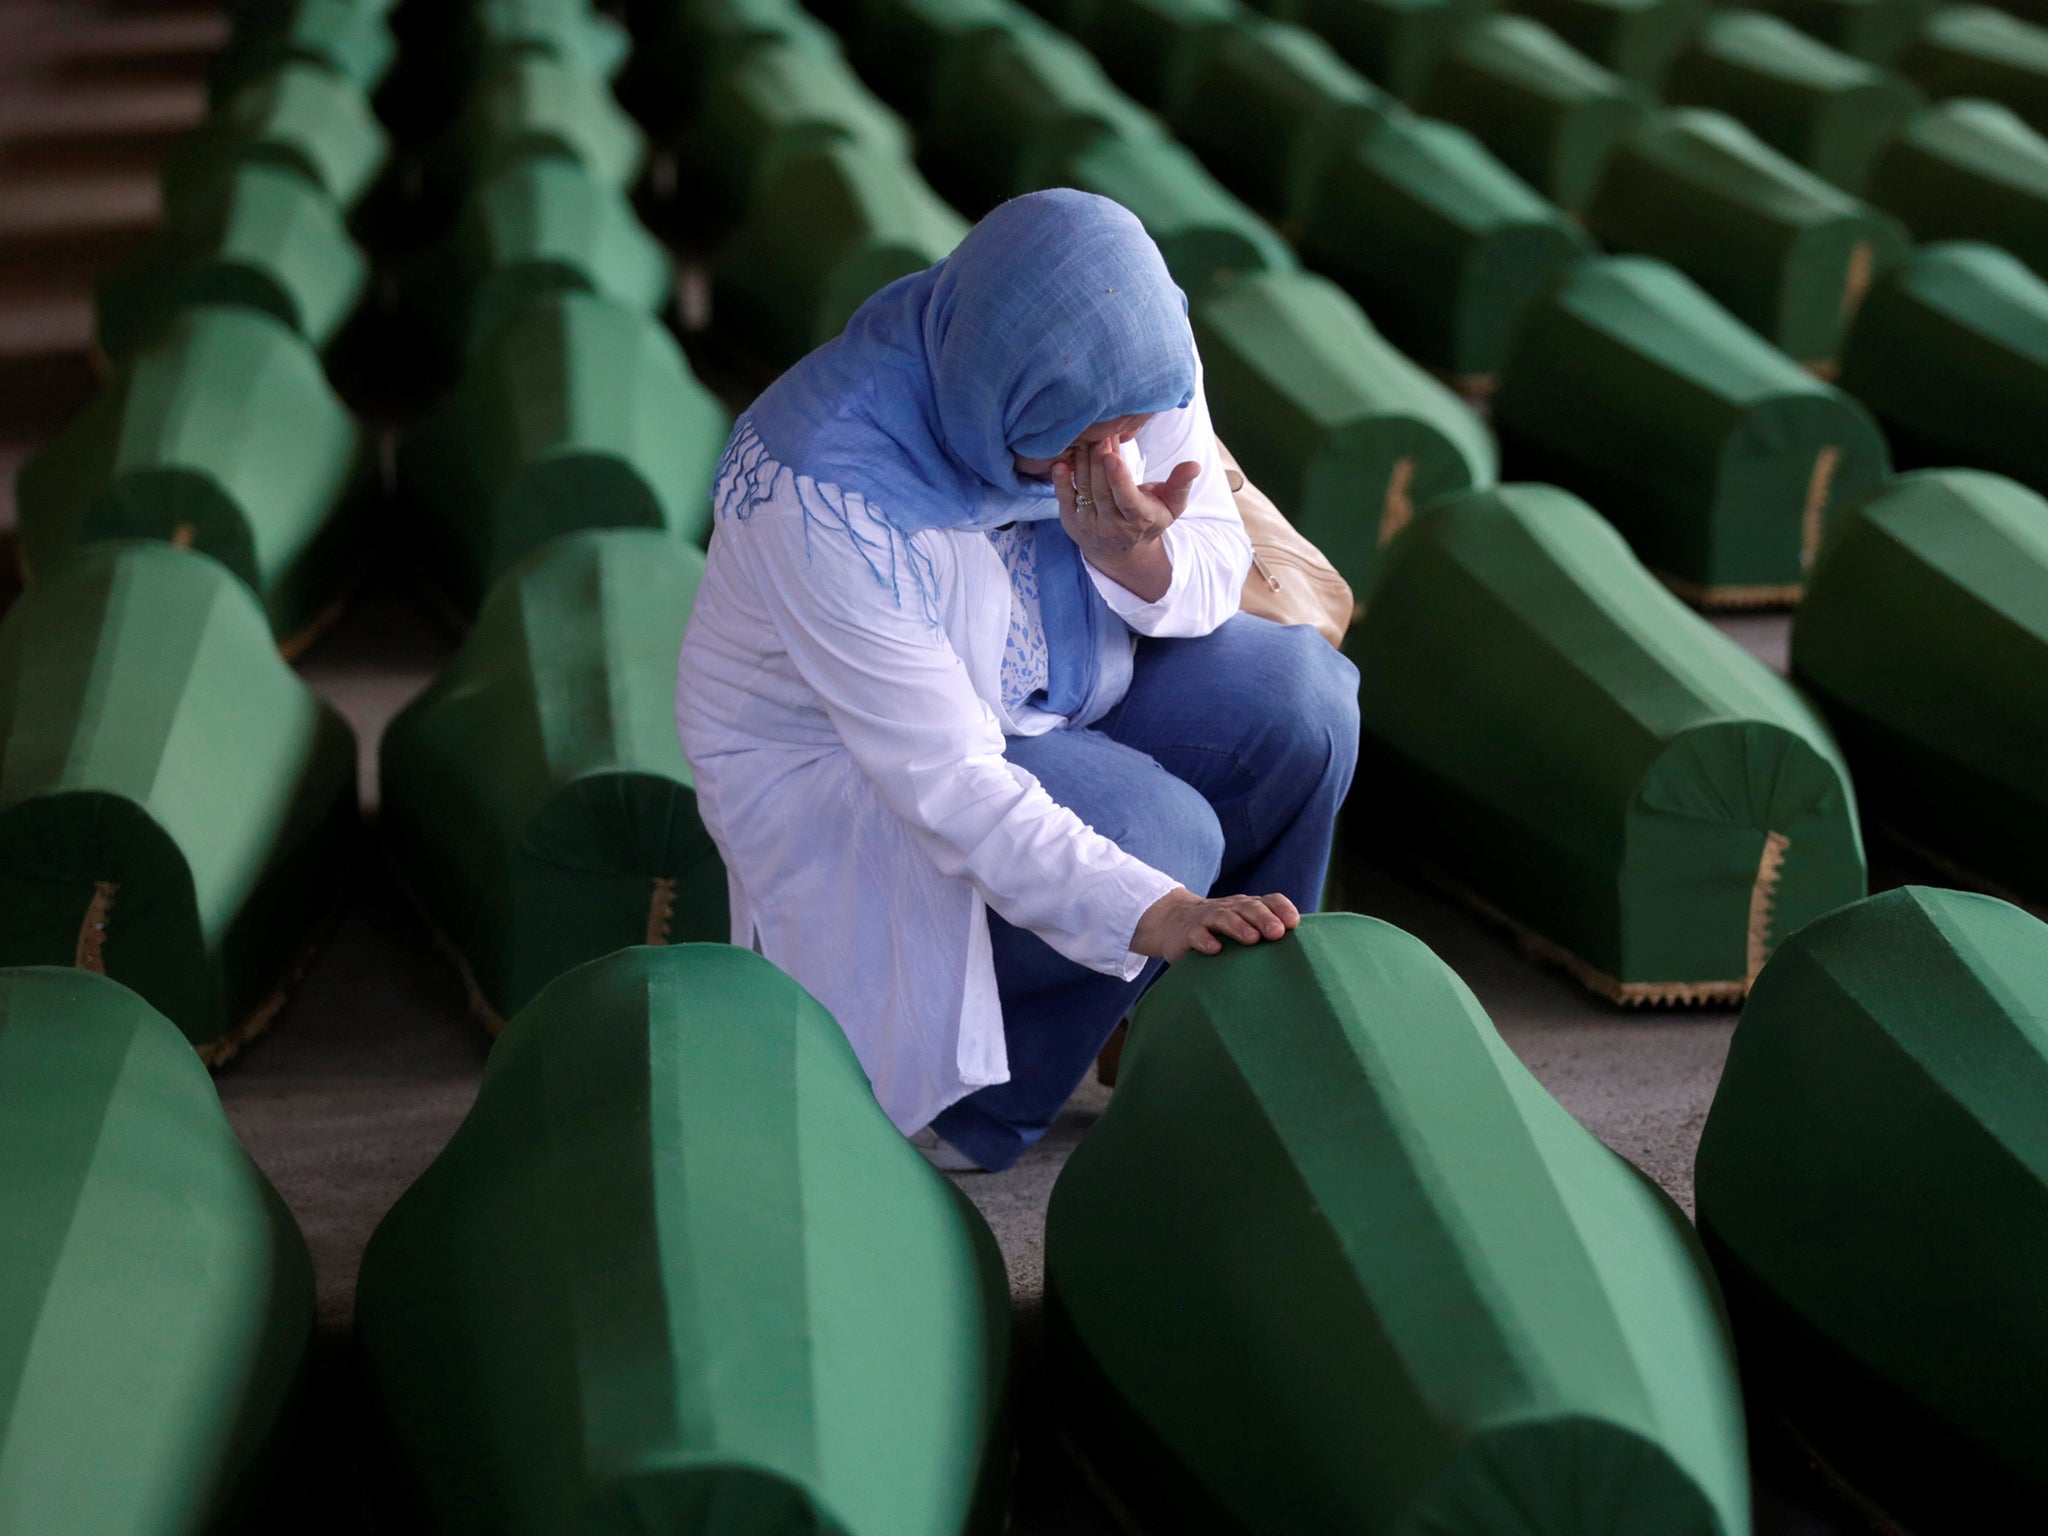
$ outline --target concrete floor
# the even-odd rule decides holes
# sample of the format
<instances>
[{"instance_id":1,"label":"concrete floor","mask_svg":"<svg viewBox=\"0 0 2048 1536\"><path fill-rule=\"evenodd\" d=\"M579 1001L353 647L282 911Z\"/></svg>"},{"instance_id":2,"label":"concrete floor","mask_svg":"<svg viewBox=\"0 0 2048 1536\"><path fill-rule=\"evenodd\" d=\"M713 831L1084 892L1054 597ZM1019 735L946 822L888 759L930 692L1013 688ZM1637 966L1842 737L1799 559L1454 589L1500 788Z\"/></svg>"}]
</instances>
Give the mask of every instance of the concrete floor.
<instances>
[{"instance_id":1,"label":"concrete floor","mask_svg":"<svg viewBox=\"0 0 2048 1536\"><path fill-rule=\"evenodd\" d=\"M457 979L389 883L367 835L358 880L339 927L274 1030L218 1076L220 1093L239 1135L295 1211L313 1251L319 1283L323 1370L308 1458L279 1514L279 1528L357 1532L377 1528L356 1476L346 1345L357 1261L375 1223L452 1134L473 1098L488 1046ZM224 32L212 10L7 0L0 7L0 462L0 527L12 529L12 470L92 392L90 284L139 240L157 215L153 171L164 150L203 110L196 72ZM1380 870L1354 871L1347 903L1420 935L1470 983L1517 1054L1584 1125L1647 1171L1690 1210L1693 1153L1734 1024L1729 1012L1628 1013L1597 1002L1560 976L1528 966L1510 945L1456 909ZM1012 1173L961 1180L1000 1238L1018 1307L1023 1433L1016 1536L1079 1536L1115 1529L1047 1438L1033 1406L1043 1211L1053 1179L1108 1098L1091 1083L1042 1145ZM339 706L359 734L366 811L376 808L375 744L385 723L439 668L454 646L395 562L387 562L336 629L300 663L307 681ZM1815 1536L1838 1529L1796 1466L1767 1447L1760 1530ZM1782 665L1785 621L1764 617L1725 625L1765 660Z\"/></svg>"}]
</instances>

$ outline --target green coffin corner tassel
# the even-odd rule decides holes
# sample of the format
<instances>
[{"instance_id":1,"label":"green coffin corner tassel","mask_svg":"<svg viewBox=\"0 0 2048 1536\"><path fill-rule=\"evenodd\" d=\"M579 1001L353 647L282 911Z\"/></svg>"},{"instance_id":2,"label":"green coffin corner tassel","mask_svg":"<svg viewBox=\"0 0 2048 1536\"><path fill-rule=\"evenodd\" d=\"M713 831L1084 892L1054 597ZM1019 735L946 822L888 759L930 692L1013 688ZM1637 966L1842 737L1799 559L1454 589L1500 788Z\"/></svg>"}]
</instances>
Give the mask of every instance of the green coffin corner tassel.
<instances>
[{"instance_id":1,"label":"green coffin corner tassel","mask_svg":"<svg viewBox=\"0 0 2048 1536\"><path fill-rule=\"evenodd\" d=\"M1738 318L1796 361L1826 376L1832 376L1848 328L1874 281L1905 254L1908 239L1897 223L1784 157L1731 117L1716 111L1682 109L1658 113L1620 148L1586 217L1587 229L1608 249L1663 258L1683 271Z\"/></svg>"},{"instance_id":2,"label":"green coffin corner tassel","mask_svg":"<svg viewBox=\"0 0 2048 1536\"><path fill-rule=\"evenodd\" d=\"M622 192L630 192L644 170L649 149L643 132L622 110L603 80L555 58L513 55L488 70L473 88L460 116L430 154L424 168L431 196L457 198L514 160L529 157L564 159L580 163L593 178Z\"/></svg>"},{"instance_id":3,"label":"green coffin corner tassel","mask_svg":"<svg viewBox=\"0 0 2048 1536\"><path fill-rule=\"evenodd\" d=\"M646 315L661 313L673 297L674 275L667 251L641 223L626 196L573 161L535 158L514 161L474 189L452 233L401 279L400 295L410 321L432 338L445 369L455 373L497 329L541 295L560 292L588 293Z\"/></svg>"},{"instance_id":4,"label":"green coffin corner tassel","mask_svg":"<svg viewBox=\"0 0 2048 1536\"><path fill-rule=\"evenodd\" d=\"M1748 11L1727 11L1708 19L1695 45L1678 60L1669 77L1667 96L1671 103L1726 111L1780 152L1852 194L1863 191L1876 158L1921 104L1920 93L1904 79L1824 45L1774 16Z\"/></svg>"},{"instance_id":5,"label":"green coffin corner tassel","mask_svg":"<svg viewBox=\"0 0 2048 1536\"><path fill-rule=\"evenodd\" d=\"M1917 464L1963 464L2012 476L2038 491L2048 492L2048 283L2004 249L1982 244L1945 243L1921 247L1875 289L1854 333L1844 366L1841 386L1873 409L1900 459Z\"/></svg>"},{"instance_id":6,"label":"green coffin corner tassel","mask_svg":"<svg viewBox=\"0 0 2048 1536\"><path fill-rule=\"evenodd\" d=\"M968 213L983 213L1007 198L1048 185L1068 157L1103 139L1142 141L1166 138L1162 124L1110 82L1094 59L1078 42L1034 20L1007 33L990 33L962 42L937 77L925 138L932 175L956 207Z\"/></svg>"},{"instance_id":7,"label":"green coffin corner tassel","mask_svg":"<svg viewBox=\"0 0 2048 1536\"><path fill-rule=\"evenodd\" d=\"M1527 311L1493 405L1511 474L1560 484L1590 499L1627 538L1643 562L1690 601L1710 608L1796 604L1833 512L1882 479L1889 469L1888 447L1864 407L1807 372L1738 321L1677 269L1648 257L1608 257L1581 263Z\"/></svg>"},{"instance_id":8,"label":"green coffin corner tassel","mask_svg":"<svg viewBox=\"0 0 2048 1536\"><path fill-rule=\"evenodd\" d=\"M164 1536L261 1529L303 1392L315 1320L314 1278L306 1243L288 1209L237 1141L206 1072L175 1027L124 986L79 970L29 967L0 971L0 1249L0 1398L0 1513L9 1531L38 1536Z\"/></svg>"},{"instance_id":9,"label":"green coffin corner tassel","mask_svg":"<svg viewBox=\"0 0 2048 1536\"><path fill-rule=\"evenodd\" d=\"M958 49L975 38L1012 31L1034 23L1034 16L1008 0L850 0L858 14L847 38L850 54L862 77L890 104L920 126L932 112L940 78Z\"/></svg>"},{"instance_id":10,"label":"green coffin corner tassel","mask_svg":"<svg viewBox=\"0 0 2048 1536\"><path fill-rule=\"evenodd\" d=\"M718 400L694 377L668 329L645 314L585 293L543 294L497 328L479 348L455 394L400 446L397 468L401 495L415 512L445 596L464 612L472 612L499 577L531 550L555 537L588 528L651 528L693 543L710 531L710 485L732 423Z\"/></svg>"},{"instance_id":11,"label":"green coffin corner tassel","mask_svg":"<svg viewBox=\"0 0 2048 1536\"><path fill-rule=\"evenodd\" d=\"M792 980L754 953L721 944L626 949L561 976L510 1022L493 1049L480 1094L456 1137L378 1226L362 1262L355 1325L369 1391L417 1529L441 1536L588 1536L637 1530L721 1536L776 1532L839 1536L987 1536L1001 1528L1010 1311L1003 1261L981 1216L887 1121L835 1020Z\"/></svg>"},{"instance_id":12,"label":"green coffin corner tassel","mask_svg":"<svg viewBox=\"0 0 2048 1536\"><path fill-rule=\"evenodd\" d=\"M1839 1474L1915 1530L2021 1530L2048 1497L2048 1301L2040 1284L2048 1225L2048 926L1992 897L1909 886L1874 897L1814 924L1782 946L1741 1015L1695 1164L1699 1228L1724 1288L1745 1378Z\"/></svg>"},{"instance_id":13,"label":"green coffin corner tassel","mask_svg":"<svg viewBox=\"0 0 2048 1536\"><path fill-rule=\"evenodd\" d=\"M381 824L410 890L462 964L475 1004L493 1026L525 1006L554 976L627 945L724 940L730 935L725 868L697 814L692 776L674 726L675 659L705 565L695 547L648 529L603 529L557 538L517 563L495 584L461 650L432 684L391 722L380 746Z\"/></svg>"},{"instance_id":14,"label":"green coffin corner tassel","mask_svg":"<svg viewBox=\"0 0 2048 1536\"><path fill-rule=\"evenodd\" d=\"M1533 956L1561 965L1588 988L1620 1004L1739 1002L1779 938L1866 891L1852 784L1825 726L1793 689L1660 587L1606 522L1578 498L1548 485L1515 484L1438 499L1388 548L1347 651L1361 668L1369 804L1384 812L1352 819L1352 839L1367 852L1387 846L1521 937ZM1451 698L1480 713L1459 721L1443 711Z\"/></svg>"},{"instance_id":15,"label":"green coffin corner tassel","mask_svg":"<svg viewBox=\"0 0 2048 1536\"><path fill-rule=\"evenodd\" d=\"M1935 98L1981 98L2003 103L2038 132L2048 132L2048 29L1984 5L1959 5L1940 8L1929 19L1902 61L1902 70Z\"/></svg>"},{"instance_id":16,"label":"green coffin corner tassel","mask_svg":"<svg viewBox=\"0 0 2048 1536\"><path fill-rule=\"evenodd\" d=\"M1093 52L1112 79L1141 104L1162 113L1166 108L1177 61L1198 58L1209 45L1209 34L1239 27L1245 14L1235 0L1073 0L1053 20Z\"/></svg>"},{"instance_id":17,"label":"green coffin corner tassel","mask_svg":"<svg viewBox=\"0 0 2048 1536\"><path fill-rule=\"evenodd\" d=\"M213 560L159 544L131 543L91 549L27 590L0 628L0 965L73 965L120 980L175 1023L209 1063L225 1060L272 1021L322 925L336 910L357 827L355 740L339 714L316 697L279 656L250 595Z\"/></svg>"},{"instance_id":18,"label":"green coffin corner tassel","mask_svg":"<svg viewBox=\"0 0 2048 1536\"><path fill-rule=\"evenodd\" d=\"M834 140L780 164L757 191L750 216L717 270L715 301L720 313L736 311L736 326L756 351L784 366L840 333L854 309L887 283L927 267L947 255L967 233L968 223L937 197L909 161L856 142Z\"/></svg>"},{"instance_id":19,"label":"green coffin corner tassel","mask_svg":"<svg viewBox=\"0 0 2048 1536\"><path fill-rule=\"evenodd\" d=\"M250 15L237 26L230 42L214 59L207 72L208 94L216 106L255 80L288 63L308 64L339 76L367 95L374 92L390 71L397 49L384 14L355 0L291 0L274 10Z\"/></svg>"},{"instance_id":20,"label":"green coffin corner tassel","mask_svg":"<svg viewBox=\"0 0 2048 1536\"><path fill-rule=\"evenodd\" d=\"M1673 62L1688 47L1709 9L1708 0L1517 0L1516 11L1546 25L1579 52L1633 84L1650 91L1659 91Z\"/></svg>"},{"instance_id":21,"label":"green coffin corner tassel","mask_svg":"<svg viewBox=\"0 0 2048 1536\"><path fill-rule=\"evenodd\" d=\"M1146 997L1132 1029L1115 1097L1058 1177L1046 1226L1047 1370L1054 1404L1095 1466L1150 1531L1270 1536L1360 1532L1541 1536L1749 1536L1749 1499L1742 1403L1714 1280L1683 1213L1653 1183L1577 1124L1513 1056L1466 985L1420 941L1369 916L1312 915L1286 940L1178 963Z\"/></svg>"},{"instance_id":22,"label":"green coffin corner tassel","mask_svg":"<svg viewBox=\"0 0 2048 1536\"><path fill-rule=\"evenodd\" d=\"M842 57L836 35L796 0L664 0L658 19L641 35L619 83L619 96L656 137L670 139L700 119L710 83L731 68L751 49L764 45L793 48L827 57Z\"/></svg>"},{"instance_id":23,"label":"green coffin corner tassel","mask_svg":"<svg viewBox=\"0 0 2048 1536\"><path fill-rule=\"evenodd\" d=\"M1401 111L1331 158L1300 206L1300 248L1306 262L1340 281L1373 316L1391 341L1421 364L1456 378L1467 392L1486 393L1494 386L1521 315L1554 278L1596 250L1579 226L1505 167L1469 131L1452 124Z\"/></svg>"},{"instance_id":24,"label":"green coffin corner tassel","mask_svg":"<svg viewBox=\"0 0 2048 1536\"><path fill-rule=\"evenodd\" d=\"M2048 500L2008 479L1971 470L1903 474L1848 514L1824 554L1792 631L1792 674L1824 709L1853 765L1870 820L1963 879L2048 908L2048 745L2039 723L2048 716Z\"/></svg>"},{"instance_id":25,"label":"green coffin corner tassel","mask_svg":"<svg viewBox=\"0 0 2048 1536\"><path fill-rule=\"evenodd\" d=\"M210 304L244 305L274 316L323 353L360 305L369 284L369 266L334 202L299 175L258 161L231 167L222 177L192 188L168 209L159 232L135 258L100 281L96 297L97 337L104 352L119 360L162 333L175 313L188 306Z\"/></svg>"},{"instance_id":26,"label":"green coffin corner tassel","mask_svg":"<svg viewBox=\"0 0 2048 1536\"><path fill-rule=\"evenodd\" d=\"M2041 274L2048 275L2048 141L2005 107L1988 101L1958 100L1939 103L1917 114L1878 159L1867 194L1872 203L1904 221L1920 240L1979 240L2004 247Z\"/></svg>"},{"instance_id":27,"label":"green coffin corner tassel","mask_svg":"<svg viewBox=\"0 0 2048 1536\"><path fill-rule=\"evenodd\" d=\"M1882 66L1894 65L1938 5L1940 0L1753 0L1747 8L1771 14L1842 53Z\"/></svg>"},{"instance_id":28,"label":"green coffin corner tassel","mask_svg":"<svg viewBox=\"0 0 2048 1536\"><path fill-rule=\"evenodd\" d=\"M1206 370L1206 388L1216 423L1250 478L1266 491L1300 531L1320 547L1358 594L1368 589L1380 547L1407 523L1419 503L1442 492L1494 482L1498 460L1486 426L1464 403L1380 336L1354 302L1327 280L1304 272L1278 272L1225 281L1193 304L1193 323Z\"/></svg>"},{"instance_id":29,"label":"green coffin corner tassel","mask_svg":"<svg viewBox=\"0 0 2048 1536\"><path fill-rule=\"evenodd\" d=\"M207 553L229 569L256 594L281 645L294 655L331 624L368 560L366 517L375 492L375 469L365 434L332 390L307 340L270 315L245 306L193 305L177 311L159 337L118 369L95 399L23 467L17 480L20 561L33 578L86 544L107 539L154 538Z\"/></svg>"},{"instance_id":30,"label":"green coffin corner tassel","mask_svg":"<svg viewBox=\"0 0 2048 1536\"><path fill-rule=\"evenodd\" d=\"M1198 154L1223 184L1254 208L1273 217L1291 216L1302 206L1332 160L1399 107L1392 98L1343 61L1320 37L1298 26L1243 12L1232 27L1206 30L1192 36L1183 55L1173 61L1162 110L1177 136Z\"/></svg>"},{"instance_id":31,"label":"green coffin corner tassel","mask_svg":"<svg viewBox=\"0 0 2048 1536\"><path fill-rule=\"evenodd\" d=\"M195 187L228 174L238 163L257 162L278 166L299 175L329 196L342 210L353 213L382 173L390 156L391 144L362 91L340 75L308 63L290 63L240 88L185 139L165 163L162 175L166 205L179 201Z\"/></svg>"},{"instance_id":32,"label":"green coffin corner tassel","mask_svg":"<svg viewBox=\"0 0 2048 1536\"><path fill-rule=\"evenodd\" d=\"M1542 24L1522 16L1496 16L1477 22L1445 57L1422 104L1429 113L1468 130L1539 194L1569 212L1578 213L1590 199L1617 144L1644 118L1646 93L1583 55Z\"/></svg>"},{"instance_id":33,"label":"green coffin corner tassel","mask_svg":"<svg viewBox=\"0 0 2048 1536\"><path fill-rule=\"evenodd\" d=\"M1218 279L1230 273L1293 271L1297 264L1291 250L1270 226L1219 184L1184 146L1160 135L1141 138L1102 137L1078 152L1051 173L1046 183L1070 186L1111 198L1135 213L1158 246L1176 283L1196 300Z\"/></svg>"},{"instance_id":34,"label":"green coffin corner tassel","mask_svg":"<svg viewBox=\"0 0 2048 1536\"><path fill-rule=\"evenodd\" d=\"M754 192L785 162L831 140L851 140L908 161L915 153L909 129L897 114L872 94L839 53L808 46L764 43L739 51L710 77L705 108L681 143L679 155L685 185L715 196L725 209L746 217Z\"/></svg>"}]
</instances>

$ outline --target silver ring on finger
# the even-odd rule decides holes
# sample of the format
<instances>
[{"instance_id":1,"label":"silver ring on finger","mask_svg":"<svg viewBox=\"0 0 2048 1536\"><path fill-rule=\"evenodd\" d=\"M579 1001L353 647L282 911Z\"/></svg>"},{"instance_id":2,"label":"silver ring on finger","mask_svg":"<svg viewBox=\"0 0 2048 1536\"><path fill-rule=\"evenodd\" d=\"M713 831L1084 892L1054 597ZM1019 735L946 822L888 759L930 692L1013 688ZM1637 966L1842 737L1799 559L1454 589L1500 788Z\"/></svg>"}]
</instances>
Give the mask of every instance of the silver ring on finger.
<instances>
[{"instance_id":1,"label":"silver ring on finger","mask_svg":"<svg viewBox=\"0 0 2048 1536\"><path fill-rule=\"evenodd\" d=\"M1089 496L1077 493L1075 500L1076 508L1092 508L1095 504L1095 499Z\"/></svg>"}]
</instances>

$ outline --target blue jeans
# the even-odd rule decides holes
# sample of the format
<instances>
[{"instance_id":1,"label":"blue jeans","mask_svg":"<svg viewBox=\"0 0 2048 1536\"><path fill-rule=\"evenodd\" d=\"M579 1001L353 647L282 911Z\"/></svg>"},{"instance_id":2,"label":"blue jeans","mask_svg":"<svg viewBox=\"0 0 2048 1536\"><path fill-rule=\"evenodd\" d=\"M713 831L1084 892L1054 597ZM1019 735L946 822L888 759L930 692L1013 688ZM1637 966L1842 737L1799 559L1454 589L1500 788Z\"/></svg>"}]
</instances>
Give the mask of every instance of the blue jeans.
<instances>
[{"instance_id":1,"label":"blue jeans","mask_svg":"<svg viewBox=\"0 0 2048 1536\"><path fill-rule=\"evenodd\" d=\"M1124 700L1092 726L1009 741L1006 754L1037 777L1054 799L1125 850L1200 894L1286 894L1304 913L1314 910L1327 874L1335 817L1350 785L1358 750L1358 672L1313 630L1239 614L1206 638L1139 641L1132 682ZM1011 1077L949 1106L933 1123L940 1136L992 1172L1008 1168L1049 1128L1118 1024L1163 966L1155 960L1130 982L1091 971L1061 956L1036 935L989 915Z\"/></svg>"}]
</instances>

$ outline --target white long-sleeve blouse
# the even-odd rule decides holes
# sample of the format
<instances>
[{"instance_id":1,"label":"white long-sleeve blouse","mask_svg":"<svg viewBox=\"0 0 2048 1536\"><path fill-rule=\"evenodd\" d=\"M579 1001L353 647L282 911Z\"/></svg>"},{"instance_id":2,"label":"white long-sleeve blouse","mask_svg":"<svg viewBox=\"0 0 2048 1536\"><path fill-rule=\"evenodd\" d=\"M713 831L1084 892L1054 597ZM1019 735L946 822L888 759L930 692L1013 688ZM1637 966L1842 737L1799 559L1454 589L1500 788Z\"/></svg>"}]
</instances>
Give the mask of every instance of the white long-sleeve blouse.
<instances>
[{"instance_id":1,"label":"white long-sleeve blouse","mask_svg":"<svg viewBox=\"0 0 2048 1536\"><path fill-rule=\"evenodd\" d=\"M990 908L1084 967L1128 978L1145 963L1128 947L1140 915L1177 883L1093 831L1004 755L1005 735L1031 735L1064 723L1031 705L1005 710L1000 679L1013 602L1009 573L986 531L949 528L899 535L853 495L756 461L772 493L745 516L721 517L679 659L676 716L703 818L729 871L733 943L755 948L802 983L841 1023L892 1121L909 1133L965 1094L1009 1076L986 915ZM1091 569L1097 588L1124 625L1103 640L1128 652L1137 637L1206 635L1236 612L1252 554L1216 452L1200 385L1189 406L1148 420L1122 452L1139 481L1161 479L1185 459L1202 463L1185 512L1164 536L1174 571L1167 594L1150 604ZM1092 700L1091 719L1115 705L1121 691ZM926 567L921 586L908 573L912 560Z\"/></svg>"}]
</instances>

